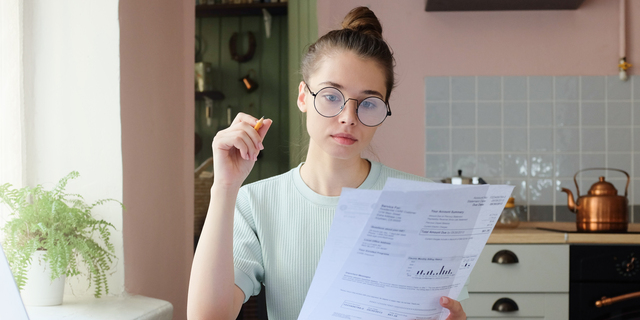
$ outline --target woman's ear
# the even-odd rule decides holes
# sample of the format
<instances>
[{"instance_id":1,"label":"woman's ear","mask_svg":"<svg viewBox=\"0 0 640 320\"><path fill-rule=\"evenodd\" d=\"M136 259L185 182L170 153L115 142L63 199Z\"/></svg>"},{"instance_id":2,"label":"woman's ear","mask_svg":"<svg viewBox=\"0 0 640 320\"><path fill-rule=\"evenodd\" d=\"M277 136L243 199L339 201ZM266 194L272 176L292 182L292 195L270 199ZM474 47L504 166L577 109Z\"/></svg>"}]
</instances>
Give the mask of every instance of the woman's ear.
<instances>
[{"instance_id":1,"label":"woman's ear","mask_svg":"<svg viewBox=\"0 0 640 320\"><path fill-rule=\"evenodd\" d=\"M299 85L299 91L297 101L297 105L301 112L306 113L307 111L307 105L306 101L307 93L305 90L306 89L306 85L304 81L301 81Z\"/></svg>"}]
</instances>

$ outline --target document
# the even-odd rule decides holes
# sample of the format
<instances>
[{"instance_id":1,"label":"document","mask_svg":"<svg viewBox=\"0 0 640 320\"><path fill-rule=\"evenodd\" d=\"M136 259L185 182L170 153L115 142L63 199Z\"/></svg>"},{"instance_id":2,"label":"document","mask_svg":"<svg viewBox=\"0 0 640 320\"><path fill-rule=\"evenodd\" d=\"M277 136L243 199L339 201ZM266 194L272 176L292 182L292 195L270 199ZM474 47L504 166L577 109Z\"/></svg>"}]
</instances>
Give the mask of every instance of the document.
<instances>
[{"instance_id":1,"label":"document","mask_svg":"<svg viewBox=\"0 0 640 320\"><path fill-rule=\"evenodd\" d=\"M445 319L449 311L439 306L440 296L447 296L456 299L469 275L513 189L513 186L489 185L450 185L390 179L382 191L349 189L343 189L330 232L315 275L298 319L302 320L313 319Z\"/></svg>"}]
</instances>

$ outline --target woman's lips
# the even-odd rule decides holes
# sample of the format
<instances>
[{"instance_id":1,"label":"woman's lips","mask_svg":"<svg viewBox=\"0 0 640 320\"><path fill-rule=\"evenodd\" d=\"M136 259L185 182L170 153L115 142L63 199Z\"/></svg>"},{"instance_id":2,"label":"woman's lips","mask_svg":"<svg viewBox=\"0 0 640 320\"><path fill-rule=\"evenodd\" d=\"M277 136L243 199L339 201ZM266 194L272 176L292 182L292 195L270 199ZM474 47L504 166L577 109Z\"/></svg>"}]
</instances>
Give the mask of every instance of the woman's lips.
<instances>
[{"instance_id":1,"label":"woman's lips","mask_svg":"<svg viewBox=\"0 0 640 320\"><path fill-rule=\"evenodd\" d=\"M358 141L356 138L351 135L342 133L340 134L336 134L331 136L332 138L340 144L345 145L351 145Z\"/></svg>"}]
</instances>

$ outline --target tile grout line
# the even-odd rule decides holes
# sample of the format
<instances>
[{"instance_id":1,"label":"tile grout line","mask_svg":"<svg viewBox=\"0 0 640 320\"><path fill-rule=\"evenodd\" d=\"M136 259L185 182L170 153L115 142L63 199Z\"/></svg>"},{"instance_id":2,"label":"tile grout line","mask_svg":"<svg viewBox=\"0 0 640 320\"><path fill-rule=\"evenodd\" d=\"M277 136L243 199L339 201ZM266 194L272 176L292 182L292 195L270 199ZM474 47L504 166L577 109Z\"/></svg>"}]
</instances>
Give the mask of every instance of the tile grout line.
<instances>
[{"instance_id":1,"label":"tile grout line","mask_svg":"<svg viewBox=\"0 0 640 320\"><path fill-rule=\"evenodd\" d=\"M529 77L526 77L526 100L527 130L527 155L526 159L527 169L527 203L528 221L531 221L531 183L532 179L531 174L531 133L530 108L529 81Z\"/></svg>"},{"instance_id":2,"label":"tile grout line","mask_svg":"<svg viewBox=\"0 0 640 320\"><path fill-rule=\"evenodd\" d=\"M604 151L605 155L605 159L604 168L608 168L609 155L607 153L609 149L608 138L608 103L609 105L608 98L609 80L609 76L605 76L605 96L604 125L604 141L605 149ZM610 179L609 170L604 170L608 172L605 172L607 179Z\"/></svg>"},{"instance_id":3,"label":"tile grout line","mask_svg":"<svg viewBox=\"0 0 640 320\"><path fill-rule=\"evenodd\" d=\"M634 140L635 142L633 131L634 133L634 98L635 100L634 91L634 82L635 76L630 76L629 79L630 83L631 99L631 116L630 114L631 124L630 128L631 132L631 161L630 169L631 173L631 177L635 177L635 159ZM635 196L635 179L631 179L630 183L632 192L630 195L631 201L628 201L631 203L630 207L630 219L631 223L635 223L635 215L634 210L636 201Z\"/></svg>"},{"instance_id":4,"label":"tile grout line","mask_svg":"<svg viewBox=\"0 0 640 320\"><path fill-rule=\"evenodd\" d=\"M453 142L452 143L453 138L452 117L453 117L452 106L452 100L453 102L452 93L453 89L452 88L452 77L450 76L448 77L449 83L449 163L448 167L450 176L453 176L452 171L453 173L453 150L452 146Z\"/></svg>"},{"instance_id":5,"label":"tile grout line","mask_svg":"<svg viewBox=\"0 0 640 320\"><path fill-rule=\"evenodd\" d=\"M501 129L501 147L500 152L502 169L501 170L501 183L505 184L504 164L505 166L504 137L504 78L502 75L500 78L500 98L501 126L500 131Z\"/></svg>"},{"instance_id":6,"label":"tile grout line","mask_svg":"<svg viewBox=\"0 0 640 320\"><path fill-rule=\"evenodd\" d=\"M479 169L478 145L478 91L478 76L474 76L475 94L475 109L474 107L475 115L475 159L476 165L475 172L474 176L480 176Z\"/></svg>"},{"instance_id":7,"label":"tile grout line","mask_svg":"<svg viewBox=\"0 0 640 320\"><path fill-rule=\"evenodd\" d=\"M552 168L553 166L552 173L552 187L551 185L552 193L552 221L557 222L557 211L556 207L557 201L557 189L556 185L557 185L556 179L557 165L557 160L556 162L557 157L556 138L557 125L556 120L556 105L555 96L552 96L553 100L552 101L552 122L553 126L552 139L552 147L553 155ZM553 86L553 79L552 84Z\"/></svg>"}]
</instances>

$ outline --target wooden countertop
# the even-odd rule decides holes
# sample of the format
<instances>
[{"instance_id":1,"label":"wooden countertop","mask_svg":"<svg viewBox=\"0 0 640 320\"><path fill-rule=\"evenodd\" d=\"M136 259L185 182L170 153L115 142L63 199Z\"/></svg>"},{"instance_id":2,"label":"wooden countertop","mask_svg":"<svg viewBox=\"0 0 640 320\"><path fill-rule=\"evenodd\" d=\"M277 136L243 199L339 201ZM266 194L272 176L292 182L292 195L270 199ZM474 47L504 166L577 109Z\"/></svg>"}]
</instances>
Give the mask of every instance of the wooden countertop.
<instances>
[{"instance_id":1,"label":"wooden countertop","mask_svg":"<svg viewBox=\"0 0 640 320\"><path fill-rule=\"evenodd\" d=\"M517 228L495 228L489 238L487 244L542 244L546 243L550 244L555 243L559 244L570 243L611 244L640 244L640 233L576 233L576 224L572 222L521 222ZM628 232L640 232L640 223L629 224ZM542 230L538 228L558 229L563 231L554 231Z\"/></svg>"}]
</instances>

